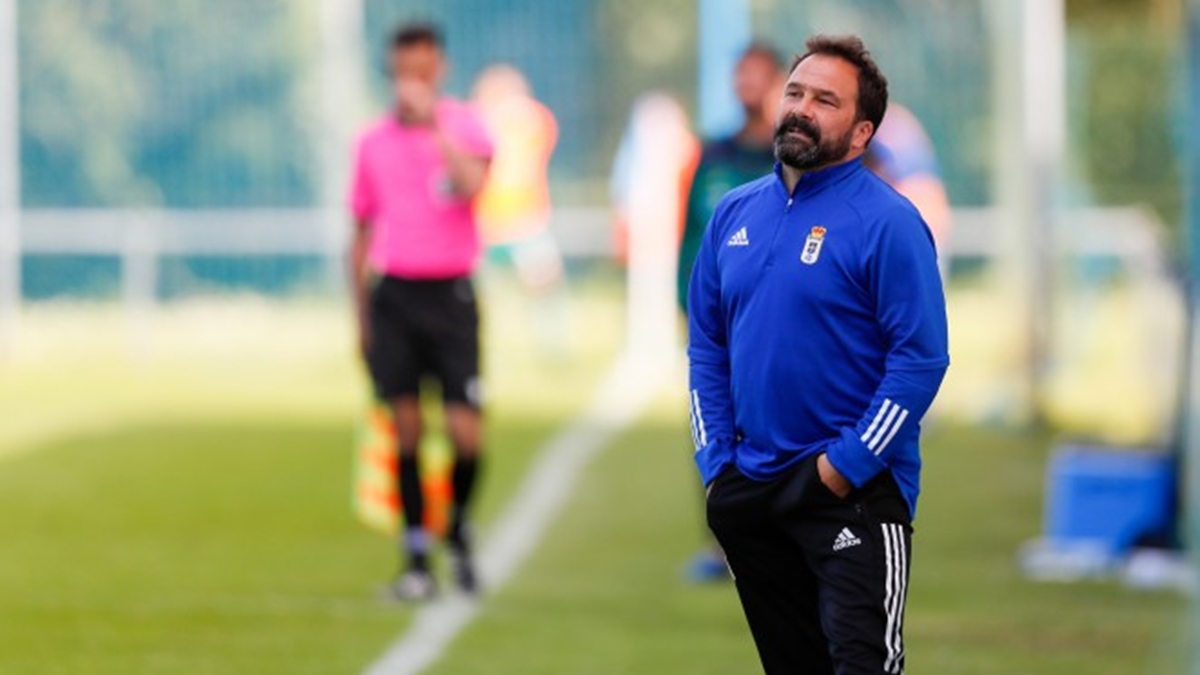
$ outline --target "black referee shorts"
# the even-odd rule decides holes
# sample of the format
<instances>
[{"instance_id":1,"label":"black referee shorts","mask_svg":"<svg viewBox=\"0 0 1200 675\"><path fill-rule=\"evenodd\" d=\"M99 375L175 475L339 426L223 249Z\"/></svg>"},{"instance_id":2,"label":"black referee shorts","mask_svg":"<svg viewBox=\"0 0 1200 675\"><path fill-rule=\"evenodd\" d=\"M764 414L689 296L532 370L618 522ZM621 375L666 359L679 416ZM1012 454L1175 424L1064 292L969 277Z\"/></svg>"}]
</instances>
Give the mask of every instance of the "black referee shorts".
<instances>
[{"instance_id":1,"label":"black referee shorts","mask_svg":"<svg viewBox=\"0 0 1200 675\"><path fill-rule=\"evenodd\" d=\"M713 482L707 505L708 522L725 552L765 672L769 675L900 675L904 668L903 621L909 575L911 532L909 510L889 470L841 500L818 479L815 455L768 484L752 480L730 467Z\"/></svg>"},{"instance_id":2,"label":"black referee shorts","mask_svg":"<svg viewBox=\"0 0 1200 675\"><path fill-rule=\"evenodd\" d=\"M445 402L462 403L479 409L481 405L479 378L479 314L472 282L468 277L440 280L411 280L386 275L377 283L370 296L371 343L368 358L368 365L378 397L387 400L406 395L418 395L423 378L432 377L439 381Z\"/></svg>"}]
</instances>

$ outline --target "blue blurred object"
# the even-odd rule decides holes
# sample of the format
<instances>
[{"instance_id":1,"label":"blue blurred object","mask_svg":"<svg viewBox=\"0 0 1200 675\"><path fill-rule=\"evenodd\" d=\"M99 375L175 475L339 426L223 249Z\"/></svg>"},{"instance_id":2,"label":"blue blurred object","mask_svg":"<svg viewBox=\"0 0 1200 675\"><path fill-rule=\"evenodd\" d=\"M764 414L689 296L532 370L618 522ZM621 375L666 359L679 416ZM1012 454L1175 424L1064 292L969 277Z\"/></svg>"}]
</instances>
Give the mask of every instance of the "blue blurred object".
<instances>
[{"instance_id":1,"label":"blue blurred object","mask_svg":"<svg viewBox=\"0 0 1200 675\"><path fill-rule=\"evenodd\" d=\"M1045 535L1051 541L1067 544L1086 543L1100 547L1112 558L1127 554L1134 546L1170 540L1176 480L1174 460L1170 454L1160 451L1118 449L1081 445L1067 445L1057 449L1051 458L1048 468L1047 502L1045 516Z\"/></svg>"},{"instance_id":2,"label":"blue blurred object","mask_svg":"<svg viewBox=\"0 0 1200 675\"><path fill-rule=\"evenodd\" d=\"M698 127L704 138L718 138L736 133L743 122L743 112L730 84L734 79L736 65L743 52L753 39L751 3L746 0L698 0L699 39L698 44Z\"/></svg>"},{"instance_id":3,"label":"blue blurred object","mask_svg":"<svg viewBox=\"0 0 1200 675\"><path fill-rule=\"evenodd\" d=\"M687 577L690 583L702 584L726 581L731 577L722 552L718 549L708 548L697 553L689 562L687 568Z\"/></svg>"}]
</instances>

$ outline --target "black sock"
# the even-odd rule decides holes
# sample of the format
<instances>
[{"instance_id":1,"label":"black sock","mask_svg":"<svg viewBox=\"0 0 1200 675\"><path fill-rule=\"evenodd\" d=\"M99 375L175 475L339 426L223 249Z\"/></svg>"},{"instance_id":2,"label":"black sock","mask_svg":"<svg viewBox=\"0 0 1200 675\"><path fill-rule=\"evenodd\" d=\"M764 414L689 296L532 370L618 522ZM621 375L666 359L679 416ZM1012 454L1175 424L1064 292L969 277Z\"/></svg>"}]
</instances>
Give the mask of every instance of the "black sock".
<instances>
[{"instance_id":1,"label":"black sock","mask_svg":"<svg viewBox=\"0 0 1200 675\"><path fill-rule=\"evenodd\" d=\"M460 456L455 461L452 474L453 500L453 509L451 527L451 538L460 543L465 543L462 529L465 523L467 511L473 492L479 470L479 460L477 456Z\"/></svg>"},{"instance_id":2,"label":"black sock","mask_svg":"<svg viewBox=\"0 0 1200 675\"><path fill-rule=\"evenodd\" d=\"M405 527L405 547L408 551L411 568L424 570L428 568L427 560L428 544L424 526L424 502L421 484L418 456L416 452L401 451L399 463L399 484L404 513Z\"/></svg>"}]
</instances>

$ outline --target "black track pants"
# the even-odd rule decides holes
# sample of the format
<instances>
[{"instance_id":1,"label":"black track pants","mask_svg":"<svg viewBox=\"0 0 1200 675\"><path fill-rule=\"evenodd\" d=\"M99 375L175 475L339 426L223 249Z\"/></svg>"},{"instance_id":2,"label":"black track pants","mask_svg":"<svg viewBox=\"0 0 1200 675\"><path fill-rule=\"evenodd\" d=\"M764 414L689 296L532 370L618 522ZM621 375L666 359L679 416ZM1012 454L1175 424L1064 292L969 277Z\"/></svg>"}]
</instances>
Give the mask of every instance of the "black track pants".
<instances>
[{"instance_id":1,"label":"black track pants","mask_svg":"<svg viewBox=\"0 0 1200 675\"><path fill-rule=\"evenodd\" d=\"M807 458L771 483L749 480L735 468L726 469L712 484L707 503L708 523L725 551L766 675L899 675L905 666L902 630L910 558L911 531L909 511L889 470L841 500L819 481L815 456Z\"/></svg>"}]
</instances>

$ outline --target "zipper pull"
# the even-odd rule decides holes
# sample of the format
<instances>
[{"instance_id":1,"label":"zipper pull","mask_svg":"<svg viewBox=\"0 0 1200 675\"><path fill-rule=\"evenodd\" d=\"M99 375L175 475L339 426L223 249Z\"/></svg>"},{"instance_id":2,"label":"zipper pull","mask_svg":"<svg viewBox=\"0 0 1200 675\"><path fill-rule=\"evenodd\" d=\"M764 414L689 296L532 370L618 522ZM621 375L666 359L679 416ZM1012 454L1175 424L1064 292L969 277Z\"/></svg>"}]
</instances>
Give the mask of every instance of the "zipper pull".
<instances>
[{"instance_id":1,"label":"zipper pull","mask_svg":"<svg viewBox=\"0 0 1200 675\"><path fill-rule=\"evenodd\" d=\"M789 197L785 208L785 212L790 212L794 199L794 197Z\"/></svg>"}]
</instances>

